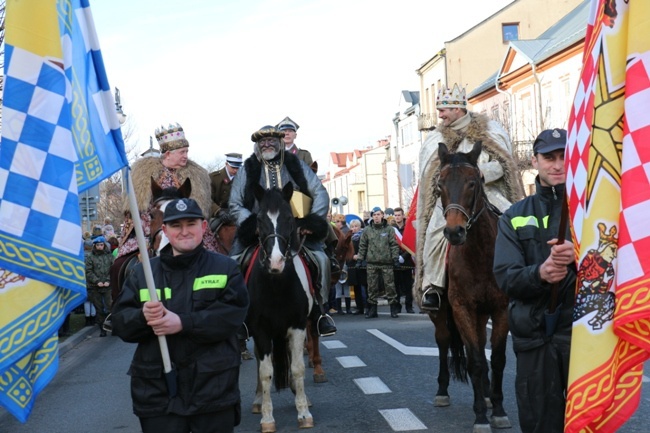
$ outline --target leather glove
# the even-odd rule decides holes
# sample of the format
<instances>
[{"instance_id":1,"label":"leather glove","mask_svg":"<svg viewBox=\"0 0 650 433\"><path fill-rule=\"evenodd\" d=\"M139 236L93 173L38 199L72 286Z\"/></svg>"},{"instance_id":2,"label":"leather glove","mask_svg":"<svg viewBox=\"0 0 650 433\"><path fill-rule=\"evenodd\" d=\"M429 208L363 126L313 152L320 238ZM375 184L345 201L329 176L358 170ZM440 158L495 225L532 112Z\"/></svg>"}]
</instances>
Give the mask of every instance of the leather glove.
<instances>
[{"instance_id":1,"label":"leather glove","mask_svg":"<svg viewBox=\"0 0 650 433\"><path fill-rule=\"evenodd\" d=\"M400 264L399 258L394 258L393 260L393 264L395 268L397 268L401 265Z\"/></svg>"}]
</instances>

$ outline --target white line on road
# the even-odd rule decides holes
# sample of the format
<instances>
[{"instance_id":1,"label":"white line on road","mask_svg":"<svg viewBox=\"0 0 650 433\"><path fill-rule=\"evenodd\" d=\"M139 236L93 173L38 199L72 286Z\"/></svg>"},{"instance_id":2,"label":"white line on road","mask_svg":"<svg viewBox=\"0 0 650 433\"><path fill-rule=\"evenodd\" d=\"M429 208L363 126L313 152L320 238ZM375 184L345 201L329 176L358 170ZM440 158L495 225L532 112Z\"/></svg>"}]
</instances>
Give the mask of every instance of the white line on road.
<instances>
[{"instance_id":1,"label":"white line on road","mask_svg":"<svg viewBox=\"0 0 650 433\"><path fill-rule=\"evenodd\" d=\"M427 347L407 346L388 336L382 332L376 329L368 329L367 331L373 335L396 349L405 355L422 356L439 356L439 351L437 347ZM486 356L489 360L491 356L491 349L485 349Z\"/></svg>"},{"instance_id":2,"label":"white line on road","mask_svg":"<svg viewBox=\"0 0 650 433\"><path fill-rule=\"evenodd\" d=\"M343 368L364 367L367 365L357 356L344 356L342 357L336 357L336 360L340 363Z\"/></svg>"},{"instance_id":3,"label":"white line on road","mask_svg":"<svg viewBox=\"0 0 650 433\"><path fill-rule=\"evenodd\" d=\"M361 389L363 393L367 395L371 394L375 394L390 393L392 392L383 382L379 377L368 377L366 378L362 378L354 379L355 384Z\"/></svg>"},{"instance_id":4,"label":"white line on road","mask_svg":"<svg viewBox=\"0 0 650 433\"><path fill-rule=\"evenodd\" d=\"M322 341L321 339L322 344L328 349L338 349L347 348L347 347L344 343L339 340L332 340Z\"/></svg>"},{"instance_id":5,"label":"white line on road","mask_svg":"<svg viewBox=\"0 0 650 433\"><path fill-rule=\"evenodd\" d=\"M408 408L401 408L399 409L388 409L379 411L394 431L426 430L427 428Z\"/></svg>"}]
</instances>

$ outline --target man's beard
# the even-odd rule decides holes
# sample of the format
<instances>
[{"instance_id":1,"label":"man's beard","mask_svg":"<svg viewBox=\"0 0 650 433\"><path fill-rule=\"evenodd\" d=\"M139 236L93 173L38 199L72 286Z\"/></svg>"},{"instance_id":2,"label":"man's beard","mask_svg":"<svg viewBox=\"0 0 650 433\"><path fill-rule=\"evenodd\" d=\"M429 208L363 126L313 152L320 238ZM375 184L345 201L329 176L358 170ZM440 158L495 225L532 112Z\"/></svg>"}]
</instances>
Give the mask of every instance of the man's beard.
<instances>
[{"instance_id":1,"label":"man's beard","mask_svg":"<svg viewBox=\"0 0 650 433\"><path fill-rule=\"evenodd\" d=\"M262 158L268 161L269 161L275 158L279 154L279 150L273 147L272 151L267 150L265 151L260 151Z\"/></svg>"}]
</instances>

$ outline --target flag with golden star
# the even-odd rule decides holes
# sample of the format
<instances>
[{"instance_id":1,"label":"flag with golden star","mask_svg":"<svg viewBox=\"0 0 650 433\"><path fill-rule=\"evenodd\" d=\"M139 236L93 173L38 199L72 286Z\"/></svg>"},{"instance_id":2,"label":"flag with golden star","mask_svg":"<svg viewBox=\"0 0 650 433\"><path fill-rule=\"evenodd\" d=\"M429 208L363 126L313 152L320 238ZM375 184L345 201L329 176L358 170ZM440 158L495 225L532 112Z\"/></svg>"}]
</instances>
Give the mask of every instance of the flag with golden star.
<instances>
[{"instance_id":1,"label":"flag with golden star","mask_svg":"<svg viewBox=\"0 0 650 433\"><path fill-rule=\"evenodd\" d=\"M582 74L570 116L566 163L570 216L578 267L565 432L614 432L634 413L639 404L644 360L650 359L650 223L650 145L650 33L646 30L650 17L650 3L646 0L593 0L585 42Z\"/></svg>"}]
</instances>

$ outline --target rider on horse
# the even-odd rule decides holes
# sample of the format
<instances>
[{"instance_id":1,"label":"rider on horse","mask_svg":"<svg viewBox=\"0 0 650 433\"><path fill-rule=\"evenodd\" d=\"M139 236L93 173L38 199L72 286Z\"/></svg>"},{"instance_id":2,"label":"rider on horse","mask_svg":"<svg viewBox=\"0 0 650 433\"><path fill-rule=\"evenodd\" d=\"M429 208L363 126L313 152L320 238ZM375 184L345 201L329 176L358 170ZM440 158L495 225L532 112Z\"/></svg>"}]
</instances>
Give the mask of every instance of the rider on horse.
<instances>
[{"instance_id":1,"label":"rider on horse","mask_svg":"<svg viewBox=\"0 0 650 433\"><path fill-rule=\"evenodd\" d=\"M136 198L145 236L150 236L150 213L153 205L152 201L151 178L162 188L174 187L178 189L187 178L191 179L192 188L191 197L197 201L207 218L210 214L211 203L210 192L210 179L207 170L187 158L189 143L186 138L182 127L177 124L166 128L162 127L156 130L156 138L160 146L161 154L159 158L153 157L147 157L137 160L131 168L131 172ZM134 235L133 222L130 216L128 201L125 196L124 207L126 217L119 248L118 257L124 256L138 249L137 241ZM217 251L214 238L210 230L206 230L203 240L205 247L211 251Z\"/></svg>"},{"instance_id":2,"label":"rider on horse","mask_svg":"<svg viewBox=\"0 0 650 433\"><path fill-rule=\"evenodd\" d=\"M465 89L454 85L453 89L441 88L436 99L436 106L442 123L429 134L420 151L420 178L417 201L417 234L416 271L414 289L414 297L424 311L438 311L440 304L441 296L445 286L445 259L448 243L443 234L445 220L439 198L439 192L436 187L439 174L438 143L445 143L450 152L469 152L475 142L481 141L484 147L477 162L484 179L486 193L490 202L502 211L523 197L523 184L512 154L512 147L507 132L496 122L489 119L484 115L467 111L467 101Z\"/></svg>"},{"instance_id":3,"label":"rider on horse","mask_svg":"<svg viewBox=\"0 0 650 433\"><path fill-rule=\"evenodd\" d=\"M239 228L230 255L239 258L247 247L255 245L258 241L256 237L256 213L259 207L254 195L254 187L257 183L266 189L281 188L289 182L293 183L294 191L293 198L303 199L301 204L307 204L308 209L296 209L295 215L301 235L305 237L303 246L310 257L318 264L320 278L316 282L319 286L320 296L316 295L321 311L321 318L318 322L318 331L322 336L333 335L337 330L327 312L324 304L328 299L330 287L330 259L323 249L323 241L326 237L330 228L326 218L329 207L329 195L316 174L293 154L285 152L281 140L285 134L272 126L265 126L253 133L251 139L255 143L254 154L247 158L232 184L229 204L231 213Z\"/></svg>"}]
</instances>

